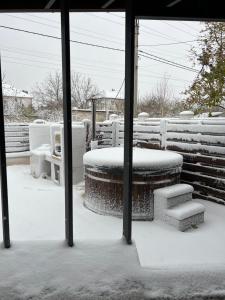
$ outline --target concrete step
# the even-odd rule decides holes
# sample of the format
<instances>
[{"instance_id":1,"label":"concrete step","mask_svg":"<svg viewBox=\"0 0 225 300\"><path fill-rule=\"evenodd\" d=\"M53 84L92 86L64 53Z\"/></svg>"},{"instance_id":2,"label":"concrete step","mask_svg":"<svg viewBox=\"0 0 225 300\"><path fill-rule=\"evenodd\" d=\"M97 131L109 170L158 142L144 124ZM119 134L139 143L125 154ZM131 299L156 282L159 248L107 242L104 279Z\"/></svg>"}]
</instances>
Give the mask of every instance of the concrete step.
<instances>
[{"instance_id":1,"label":"concrete step","mask_svg":"<svg viewBox=\"0 0 225 300\"><path fill-rule=\"evenodd\" d=\"M192 186L187 184L176 184L174 185L158 189L154 191L154 198L156 211L159 205L159 209L165 208L170 208L188 201L192 200L192 193L194 190Z\"/></svg>"},{"instance_id":2,"label":"concrete step","mask_svg":"<svg viewBox=\"0 0 225 300\"><path fill-rule=\"evenodd\" d=\"M205 209L204 205L201 204L193 201L190 201L186 202L171 208L165 210L165 216L164 221L176 227L178 230L183 231L187 230L189 228L194 225L197 225L204 222L204 213Z\"/></svg>"}]
</instances>

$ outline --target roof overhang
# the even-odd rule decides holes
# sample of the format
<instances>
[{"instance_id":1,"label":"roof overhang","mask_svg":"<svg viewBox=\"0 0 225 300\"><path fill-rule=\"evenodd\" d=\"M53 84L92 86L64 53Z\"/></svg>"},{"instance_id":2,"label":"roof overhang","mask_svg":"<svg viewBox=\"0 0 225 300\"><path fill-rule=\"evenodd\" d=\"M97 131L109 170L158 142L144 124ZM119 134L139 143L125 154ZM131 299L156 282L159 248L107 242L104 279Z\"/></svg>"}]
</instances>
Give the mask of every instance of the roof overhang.
<instances>
[{"instance_id":1,"label":"roof overhang","mask_svg":"<svg viewBox=\"0 0 225 300\"><path fill-rule=\"evenodd\" d=\"M221 0L156 0L152 1L146 0L139 0L134 2L135 17L146 19L163 19L180 20L213 21L222 21L225 19L224 6L224 2ZM37 0L33 1L27 0L20 1L16 0L4 0L0 2L0 12L60 12L60 0ZM74 1L70 0L69 6L71 12L108 12L112 11L117 12L125 12L126 6L126 0L78 0Z\"/></svg>"}]
</instances>

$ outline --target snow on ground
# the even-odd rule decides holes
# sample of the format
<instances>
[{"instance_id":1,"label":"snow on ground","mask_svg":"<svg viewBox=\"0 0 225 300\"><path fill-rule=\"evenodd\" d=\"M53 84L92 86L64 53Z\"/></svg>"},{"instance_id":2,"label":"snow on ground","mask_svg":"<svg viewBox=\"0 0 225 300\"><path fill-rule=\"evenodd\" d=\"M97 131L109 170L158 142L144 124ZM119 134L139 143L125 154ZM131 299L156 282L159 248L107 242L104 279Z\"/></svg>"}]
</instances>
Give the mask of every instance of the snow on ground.
<instances>
[{"instance_id":1,"label":"snow on ground","mask_svg":"<svg viewBox=\"0 0 225 300\"><path fill-rule=\"evenodd\" d=\"M74 225L75 247L71 248L66 247L64 243L64 190L50 181L43 179L35 179L31 177L28 166L8 166L10 223L12 246L10 250L0 249L0 299L170 299L225 299L225 207L220 205L204 201L198 201L206 205L206 222L197 229L183 233L170 226L159 221L149 222L133 222L133 236L135 243L131 246L125 245L121 239L122 227L122 220L117 218L95 214L83 207L83 185L74 187Z\"/></svg>"}]
</instances>

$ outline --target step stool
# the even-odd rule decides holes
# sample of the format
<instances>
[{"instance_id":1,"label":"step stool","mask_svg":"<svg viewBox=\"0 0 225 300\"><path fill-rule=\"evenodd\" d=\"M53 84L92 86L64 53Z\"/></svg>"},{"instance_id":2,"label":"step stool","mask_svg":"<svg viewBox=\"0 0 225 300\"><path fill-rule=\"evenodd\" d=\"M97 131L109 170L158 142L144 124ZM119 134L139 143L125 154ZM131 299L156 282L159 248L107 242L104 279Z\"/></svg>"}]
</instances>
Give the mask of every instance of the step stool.
<instances>
[{"instance_id":1,"label":"step stool","mask_svg":"<svg viewBox=\"0 0 225 300\"><path fill-rule=\"evenodd\" d=\"M205 206L197 202L192 201L192 194L194 190L192 186L187 184L176 184L174 185L158 189L154 191L154 218L157 219L162 220L167 223L176 227L179 231L184 231L188 229L193 226L197 225L204 222L204 218Z\"/></svg>"}]
</instances>

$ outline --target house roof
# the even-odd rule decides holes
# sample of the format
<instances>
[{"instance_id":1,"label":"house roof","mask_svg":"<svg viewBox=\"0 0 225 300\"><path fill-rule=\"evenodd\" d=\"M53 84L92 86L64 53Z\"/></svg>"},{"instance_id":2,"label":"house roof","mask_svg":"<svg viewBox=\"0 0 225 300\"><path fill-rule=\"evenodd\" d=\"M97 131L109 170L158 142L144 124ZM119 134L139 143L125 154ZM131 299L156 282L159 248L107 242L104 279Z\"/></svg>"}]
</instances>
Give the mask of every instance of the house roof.
<instances>
[{"instance_id":1,"label":"house roof","mask_svg":"<svg viewBox=\"0 0 225 300\"><path fill-rule=\"evenodd\" d=\"M122 92L115 90L108 90L104 92L103 96L102 96L96 99L101 100L124 100L124 94Z\"/></svg>"},{"instance_id":2,"label":"house roof","mask_svg":"<svg viewBox=\"0 0 225 300\"><path fill-rule=\"evenodd\" d=\"M164 19L205 20L216 20L220 21L224 20L224 9L222 0L156 0L152 1L140 0L134 0L134 12L136 16L141 18ZM0 11L9 12L49 12L60 11L60 0L37 0L33 1L27 0L4 0L0 2ZM100 11L99 12L119 11L123 12L126 8L126 0L78 0L74 1L70 0L69 2L70 12Z\"/></svg>"},{"instance_id":3,"label":"house roof","mask_svg":"<svg viewBox=\"0 0 225 300\"><path fill-rule=\"evenodd\" d=\"M3 96L11 97L15 97L19 98L17 97L26 98L32 98L33 96L27 92L17 89L9 84L7 84L3 83L2 88L3 86Z\"/></svg>"}]
</instances>

